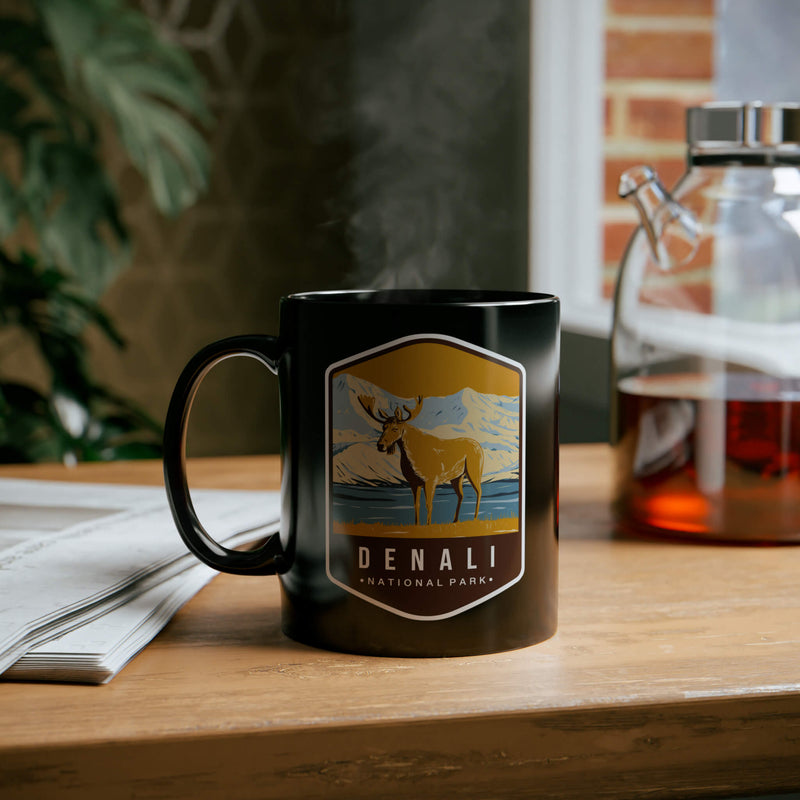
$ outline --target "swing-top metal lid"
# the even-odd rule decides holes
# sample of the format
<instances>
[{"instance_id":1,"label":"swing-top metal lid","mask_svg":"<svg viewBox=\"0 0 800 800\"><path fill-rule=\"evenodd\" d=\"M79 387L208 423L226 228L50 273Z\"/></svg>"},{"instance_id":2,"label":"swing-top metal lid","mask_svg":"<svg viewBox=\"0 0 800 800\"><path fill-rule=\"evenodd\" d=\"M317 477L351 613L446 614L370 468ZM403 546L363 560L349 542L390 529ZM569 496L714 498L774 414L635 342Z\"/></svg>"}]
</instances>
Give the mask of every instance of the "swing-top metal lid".
<instances>
[{"instance_id":1,"label":"swing-top metal lid","mask_svg":"<svg viewBox=\"0 0 800 800\"><path fill-rule=\"evenodd\" d=\"M691 149L719 149L724 150L750 148L758 150L787 147L791 149L800 147L800 103L780 103L768 104L757 102L715 102L687 109L687 142Z\"/></svg>"}]
</instances>

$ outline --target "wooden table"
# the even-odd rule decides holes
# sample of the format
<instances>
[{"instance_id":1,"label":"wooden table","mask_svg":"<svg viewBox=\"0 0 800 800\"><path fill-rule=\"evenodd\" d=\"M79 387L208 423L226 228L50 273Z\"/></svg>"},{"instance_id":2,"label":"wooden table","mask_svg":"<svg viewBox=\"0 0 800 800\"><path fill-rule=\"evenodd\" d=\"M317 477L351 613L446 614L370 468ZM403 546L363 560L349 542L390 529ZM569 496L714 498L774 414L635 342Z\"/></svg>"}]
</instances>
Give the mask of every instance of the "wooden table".
<instances>
[{"instance_id":1,"label":"wooden table","mask_svg":"<svg viewBox=\"0 0 800 800\"><path fill-rule=\"evenodd\" d=\"M475 797L640 798L725 796L787 792L800 786L800 548L710 546L612 539L608 505L611 461L606 446L562 447L560 627L553 640L524 650L481 657L410 660L357 657L315 650L286 640L280 632L276 579L220 576L187 605L154 642L106 687L0 683L0 796L4 798L306 798ZM191 479L197 487L277 487L279 467L274 457L195 461ZM1 468L0 475L144 483L161 481L157 463L132 463L101 466Z\"/></svg>"}]
</instances>

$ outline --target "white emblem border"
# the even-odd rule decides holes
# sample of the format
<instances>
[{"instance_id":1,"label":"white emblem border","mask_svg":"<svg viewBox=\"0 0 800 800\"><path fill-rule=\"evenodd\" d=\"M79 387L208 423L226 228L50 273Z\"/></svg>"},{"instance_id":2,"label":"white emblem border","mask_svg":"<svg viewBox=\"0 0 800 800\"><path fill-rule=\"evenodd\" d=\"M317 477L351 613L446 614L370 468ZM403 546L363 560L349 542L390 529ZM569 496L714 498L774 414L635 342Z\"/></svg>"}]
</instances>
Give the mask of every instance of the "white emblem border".
<instances>
[{"instance_id":1,"label":"white emblem border","mask_svg":"<svg viewBox=\"0 0 800 800\"><path fill-rule=\"evenodd\" d=\"M363 600L401 617L421 621L436 621L456 616L489 600L503 592L521 580L525 571L526 544L525 525L525 447L526 443L527 377L524 365L495 352L448 335L420 333L396 339L333 363L325 371L325 486L326 520L325 541L326 573L331 582ZM331 444L331 401L330 382L331 374L349 364L406 344L431 340L440 341L509 365L520 372L521 380L520 407L520 442L519 446L520 472L520 516L521 556L520 571L515 577L491 592L466 605L440 615L417 615L406 612L368 596L333 575L330 562L331 550Z\"/></svg>"}]
</instances>

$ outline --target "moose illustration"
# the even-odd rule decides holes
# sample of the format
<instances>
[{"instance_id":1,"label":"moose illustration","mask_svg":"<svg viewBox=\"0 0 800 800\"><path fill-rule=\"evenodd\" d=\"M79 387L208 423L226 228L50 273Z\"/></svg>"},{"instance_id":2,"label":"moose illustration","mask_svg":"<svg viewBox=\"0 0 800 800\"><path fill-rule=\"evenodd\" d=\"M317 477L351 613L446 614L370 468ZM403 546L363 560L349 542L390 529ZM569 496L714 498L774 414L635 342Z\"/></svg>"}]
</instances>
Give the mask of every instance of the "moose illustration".
<instances>
[{"instance_id":1,"label":"moose illustration","mask_svg":"<svg viewBox=\"0 0 800 800\"><path fill-rule=\"evenodd\" d=\"M438 485L450 482L458 498L453 522L457 522L463 498L463 478L467 477L477 494L474 518L477 519L481 498L481 484L484 456L481 444L470 438L442 439L409 424L420 413L423 403L423 396L416 397L416 406L412 409L404 405L405 417L397 407L392 415L381 410L375 412L375 398L367 395L359 395L358 400L368 415L382 426L382 431L377 443L377 450L392 454L397 446L401 456L401 470L411 489L413 495L415 515L415 524L419 524L419 489L424 486L427 512L427 524L431 523L434 493Z\"/></svg>"}]
</instances>

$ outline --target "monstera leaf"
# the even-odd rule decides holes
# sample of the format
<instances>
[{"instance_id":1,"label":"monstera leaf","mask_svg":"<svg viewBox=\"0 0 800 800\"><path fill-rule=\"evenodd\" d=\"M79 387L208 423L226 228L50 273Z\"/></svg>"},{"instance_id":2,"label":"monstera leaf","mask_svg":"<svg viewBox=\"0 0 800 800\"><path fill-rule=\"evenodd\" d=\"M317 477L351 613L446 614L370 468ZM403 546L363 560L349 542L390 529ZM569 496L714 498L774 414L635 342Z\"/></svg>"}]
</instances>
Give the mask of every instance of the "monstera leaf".
<instances>
[{"instance_id":1,"label":"monstera leaf","mask_svg":"<svg viewBox=\"0 0 800 800\"><path fill-rule=\"evenodd\" d=\"M120 216L116 193L101 163L101 129L108 118L129 159L146 180L157 209L172 216L193 204L207 185L210 166L208 147L195 125L210 121L200 80L186 52L159 37L148 19L119 0L35 0L32 5L38 15L32 20L0 17L0 53L17 67L10 80L0 86L0 133L17 142L21 163L21 178L16 185L5 177L0 185L0 234L9 235L26 219L36 232L41 258L73 273L86 293L97 298L130 259L130 242Z\"/></svg>"},{"instance_id":2,"label":"monstera leaf","mask_svg":"<svg viewBox=\"0 0 800 800\"><path fill-rule=\"evenodd\" d=\"M97 300L130 259L131 241L120 211L117 191L104 165L104 153L111 136L145 179L156 207L166 215L176 215L195 202L208 183L209 153L198 127L210 121L200 80L186 52L159 36L146 16L119 0L21 0L3 7L7 16L0 16L0 328L21 331L34 344L50 376L50 387L31 386L0 376L0 461L103 459L159 454L160 426L129 401L93 380L84 336L91 327L119 346L122 340Z\"/></svg>"},{"instance_id":3,"label":"monstera leaf","mask_svg":"<svg viewBox=\"0 0 800 800\"><path fill-rule=\"evenodd\" d=\"M108 111L115 122L120 138L133 162L147 178L155 203L165 214L175 214L192 204L207 184L209 157L205 142L181 112L205 123L209 119L193 65L185 52L155 36L152 27L142 15L128 8L119 0L38 0L37 4L59 57L68 82L98 106Z\"/></svg>"}]
</instances>

